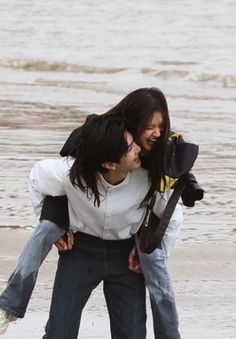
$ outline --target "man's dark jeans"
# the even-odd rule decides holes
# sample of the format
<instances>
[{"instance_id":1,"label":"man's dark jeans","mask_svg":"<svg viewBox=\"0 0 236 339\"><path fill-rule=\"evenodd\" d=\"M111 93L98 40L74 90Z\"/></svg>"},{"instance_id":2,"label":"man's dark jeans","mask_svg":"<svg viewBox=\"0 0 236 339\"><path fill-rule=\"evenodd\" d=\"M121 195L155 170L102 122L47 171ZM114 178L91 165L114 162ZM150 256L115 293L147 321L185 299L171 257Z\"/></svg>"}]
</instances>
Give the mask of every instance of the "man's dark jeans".
<instances>
[{"instance_id":1,"label":"man's dark jeans","mask_svg":"<svg viewBox=\"0 0 236 339\"><path fill-rule=\"evenodd\" d=\"M78 335L82 311L91 293L98 285L102 280L110 321L111 335L112 339L142 339L146 338L146 327L145 288L143 276L128 270L128 255L134 244L134 240L112 241L108 241L104 240L78 232L75 237L75 245L71 251L61 252L55 279L49 318L43 339L76 339Z\"/></svg>"}]
</instances>

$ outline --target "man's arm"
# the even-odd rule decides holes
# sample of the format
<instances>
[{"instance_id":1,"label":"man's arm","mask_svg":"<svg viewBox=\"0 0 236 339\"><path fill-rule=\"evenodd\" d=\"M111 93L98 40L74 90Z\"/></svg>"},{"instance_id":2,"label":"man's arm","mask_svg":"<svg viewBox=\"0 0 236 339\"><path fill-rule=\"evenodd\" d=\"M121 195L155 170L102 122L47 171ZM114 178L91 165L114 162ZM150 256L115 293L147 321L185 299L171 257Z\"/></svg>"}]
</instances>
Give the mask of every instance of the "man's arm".
<instances>
[{"instance_id":1,"label":"man's arm","mask_svg":"<svg viewBox=\"0 0 236 339\"><path fill-rule=\"evenodd\" d=\"M69 174L69 170L70 166L68 163L70 159L64 158L62 159L49 159L37 162L33 167L30 174L30 182L29 186L30 194L30 198L34 209L36 213L36 216L40 214L43 202L46 196L50 195L53 196L60 196L66 194L65 189L63 185L63 178Z\"/></svg>"}]
</instances>

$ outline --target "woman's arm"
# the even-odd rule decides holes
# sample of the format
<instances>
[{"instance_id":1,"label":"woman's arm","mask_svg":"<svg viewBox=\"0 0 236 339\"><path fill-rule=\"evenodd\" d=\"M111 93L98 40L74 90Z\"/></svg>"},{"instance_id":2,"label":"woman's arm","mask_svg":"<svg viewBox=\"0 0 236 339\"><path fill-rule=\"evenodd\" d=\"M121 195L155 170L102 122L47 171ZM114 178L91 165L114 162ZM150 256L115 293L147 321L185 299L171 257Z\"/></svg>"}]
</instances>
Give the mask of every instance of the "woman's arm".
<instances>
[{"instance_id":1,"label":"woman's arm","mask_svg":"<svg viewBox=\"0 0 236 339\"><path fill-rule=\"evenodd\" d=\"M182 207L178 204L177 204L166 230L161 243L162 249L167 259L170 255L174 247L179 234L181 228L183 224L183 214Z\"/></svg>"},{"instance_id":2,"label":"woman's arm","mask_svg":"<svg viewBox=\"0 0 236 339\"><path fill-rule=\"evenodd\" d=\"M152 237L152 242L151 249L155 242L161 242L161 247L164 254L167 259L174 246L179 233L181 227L183 223L183 216L182 207L178 204L176 205L171 217L170 221L168 216L171 212L171 208L164 212L166 208L167 202L171 198L171 193L170 191L163 194L157 194L157 198L155 204L153 208L153 212L162 220L158 221L157 219L157 231L155 234L155 241ZM158 224L160 224L159 231L158 228ZM163 213L166 215L163 217Z\"/></svg>"},{"instance_id":3,"label":"woman's arm","mask_svg":"<svg viewBox=\"0 0 236 339\"><path fill-rule=\"evenodd\" d=\"M77 145L78 139L79 141L80 135L81 127L79 127L72 131L62 148L60 152L60 154L62 157L69 156L75 156L75 150ZM91 114L89 115L88 115L85 121L85 125L86 124L90 122L96 117L97 117L97 114Z\"/></svg>"}]
</instances>

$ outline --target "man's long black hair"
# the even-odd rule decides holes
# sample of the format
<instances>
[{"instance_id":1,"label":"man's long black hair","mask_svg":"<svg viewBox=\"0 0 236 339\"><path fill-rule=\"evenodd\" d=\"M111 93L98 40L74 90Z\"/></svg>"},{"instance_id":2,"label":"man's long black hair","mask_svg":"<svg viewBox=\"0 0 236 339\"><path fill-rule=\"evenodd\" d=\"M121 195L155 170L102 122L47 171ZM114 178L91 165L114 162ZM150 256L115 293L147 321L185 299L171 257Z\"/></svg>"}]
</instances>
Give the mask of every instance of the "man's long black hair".
<instances>
[{"instance_id":1,"label":"man's long black hair","mask_svg":"<svg viewBox=\"0 0 236 339\"><path fill-rule=\"evenodd\" d=\"M88 197L94 195L94 205L100 206L100 196L97 185L97 172L104 173L108 170L101 165L105 162L112 162L119 163L122 156L128 152L128 146L126 138L126 131L124 121L121 117L115 117L97 116L89 122L85 124L81 127L80 134L76 147L75 154L74 153L75 159L70 171L70 179L73 185L79 187L82 191L86 193Z\"/></svg>"}]
</instances>

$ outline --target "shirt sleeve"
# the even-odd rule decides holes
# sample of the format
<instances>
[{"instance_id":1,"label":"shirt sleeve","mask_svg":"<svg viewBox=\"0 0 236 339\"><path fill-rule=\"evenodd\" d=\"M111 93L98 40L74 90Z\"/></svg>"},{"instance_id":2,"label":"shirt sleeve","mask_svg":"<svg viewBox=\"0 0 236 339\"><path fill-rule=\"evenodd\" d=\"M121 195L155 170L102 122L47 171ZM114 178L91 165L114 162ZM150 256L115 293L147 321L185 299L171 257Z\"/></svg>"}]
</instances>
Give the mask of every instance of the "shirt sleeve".
<instances>
[{"instance_id":1,"label":"shirt sleeve","mask_svg":"<svg viewBox=\"0 0 236 339\"><path fill-rule=\"evenodd\" d=\"M153 212L160 218L162 216L166 206L167 202L171 195L171 193L169 190L168 192L162 193L157 193L156 198L155 204L154 204L153 208Z\"/></svg>"},{"instance_id":2,"label":"shirt sleeve","mask_svg":"<svg viewBox=\"0 0 236 339\"><path fill-rule=\"evenodd\" d=\"M168 258L175 245L176 241L182 225L183 223L183 214L182 207L178 204L177 204L167 227L161 243L162 247L162 250L166 258ZM155 204L153 208L154 213L160 218L161 218L165 209L167 202L171 196L172 193L173 192L169 191L162 194L157 193L157 196Z\"/></svg>"},{"instance_id":3,"label":"shirt sleeve","mask_svg":"<svg viewBox=\"0 0 236 339\"><path fill-rule=\"evenodd\" d=\"M182 207L178 204L177 204L170 221L167 227L166 231L162 240L162 249L164 253L166 258L168 258L174 248L177 239L181 228L183 224L183 214Z\"/></svg>"},{"instance_id":4,"label":"shirt sleeve","mask_svg":"<svg viewBox=\"0 0 236 339\"><path fill-rule=\"evenodd\" d=\"M71 161L67 157L62 159L48 159L37 162L33 167L30 173L29 187L30 197L31 202L36 215L40 215L41 210L44 198L48 195L54 196L58 196L65 195L66 193L64 185L64 180L69 174L69 170L71 166Z\"/></svg>"}]
</instances>

